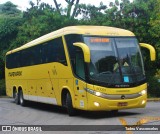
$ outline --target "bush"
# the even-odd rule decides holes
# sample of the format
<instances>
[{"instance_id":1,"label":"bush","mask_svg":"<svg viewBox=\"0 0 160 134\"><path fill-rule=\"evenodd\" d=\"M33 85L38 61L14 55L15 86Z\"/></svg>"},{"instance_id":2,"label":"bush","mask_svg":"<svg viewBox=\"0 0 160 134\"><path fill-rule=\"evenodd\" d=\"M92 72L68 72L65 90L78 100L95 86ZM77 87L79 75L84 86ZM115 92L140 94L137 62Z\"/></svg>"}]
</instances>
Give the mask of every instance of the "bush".
<instances>
[{"instance_id":1,"label":"bush","mask_svg":"<svg viewBox=\"0 0 160 134\"><path fill-rule=\"evenodd\" d=\"M6 93L5 80L4 79L0 79L0 96L2 96L6 95Z\"/></svg>"},{"instance_id":2,"label":"bush","mask_svg":"<svg viewBox=\"0 0 160 134\"><path fill-rule=\"evenodd\" d=\"M160 97L160 82L158 82L158 79L154 77L149 77L148 80L149 85L148 89L148 93L149 97Z\"/></svg>"}]
</instances>

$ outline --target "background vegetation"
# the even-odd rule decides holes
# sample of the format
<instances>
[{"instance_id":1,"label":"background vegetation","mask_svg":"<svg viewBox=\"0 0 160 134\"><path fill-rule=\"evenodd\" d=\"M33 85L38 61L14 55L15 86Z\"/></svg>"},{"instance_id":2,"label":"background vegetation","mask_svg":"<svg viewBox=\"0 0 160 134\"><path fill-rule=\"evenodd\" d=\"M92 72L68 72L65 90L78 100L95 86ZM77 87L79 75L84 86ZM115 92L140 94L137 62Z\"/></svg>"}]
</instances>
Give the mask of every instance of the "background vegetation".
<instances>
[{"instance_id":1,"label":"background vegetation","mask_svg":"<svg viewBox=\"0 0 160 134\"><path fill-rule=\"evenodd\" d=\"M67 3L67 7L63 8L57 0L53 0L55 8L50 5L46 3L42 3L38 0L36 3L30 2L31 7L24 12L20 11L14 3L8 2L0 5L0 95L5 95L5 77L4 73L5 55L7 51L20 46L40 36L63 27L71 25L99 25L117 27L127 29L134 32L140 42L144 42L152 44L156 48L157 54L157 59L160 59L160 0L134 0L131 2L128 0L115 0L115 2L110 2L109 6L105 5L101 2L98 7L91 5L80 4L81 0L65 0ZM148 80L149 86L148 92L150 97L160 97L160 83L158 83L158 79L160 79L160 71L158 68L160 64L159 60L155 62L149 62L149 52L145 50L143 52L145 63L145 67Z\"/></svg>"}]
</instances>

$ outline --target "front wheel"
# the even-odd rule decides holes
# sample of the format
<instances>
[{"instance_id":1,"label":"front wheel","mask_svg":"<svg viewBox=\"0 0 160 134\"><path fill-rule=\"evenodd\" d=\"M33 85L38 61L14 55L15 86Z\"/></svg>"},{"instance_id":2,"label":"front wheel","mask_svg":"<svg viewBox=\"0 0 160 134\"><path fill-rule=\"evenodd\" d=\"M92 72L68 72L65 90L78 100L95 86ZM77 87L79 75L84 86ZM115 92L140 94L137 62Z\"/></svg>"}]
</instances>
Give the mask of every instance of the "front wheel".
<instances>
[{"instance_id":1,"label":"front wheel","mask_svg":"<svg viewBox=\"0 0 160 134\"><path fill-rule=\"evenodd\" d=\"M74 116L76 113L76 111L73 107L72 103L72 99L70 93L68 92L66 96L66 105L69 116Z\"/></svg>"},{"instance_id":2,"label":"front wheel","mask_svg":"<svg viewBox=\"0 0 160 134\"><path fill-rule=\"evenodd\" d=\"M118 114L118 110L111 110L110 113L111 116L117 116Z\"/></svg>"}]
</instances>

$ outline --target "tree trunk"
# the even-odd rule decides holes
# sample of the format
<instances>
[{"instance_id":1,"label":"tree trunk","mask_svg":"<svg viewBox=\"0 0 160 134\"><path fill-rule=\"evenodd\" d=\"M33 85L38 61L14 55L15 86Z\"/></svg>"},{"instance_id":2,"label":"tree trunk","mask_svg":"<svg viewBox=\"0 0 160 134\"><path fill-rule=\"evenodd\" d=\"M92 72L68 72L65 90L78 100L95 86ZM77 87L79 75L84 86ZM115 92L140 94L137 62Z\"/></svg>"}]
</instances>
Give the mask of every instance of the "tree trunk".
<instances>
[{"instance_id":1,"label":"tree trunk","mask_svg":"<svg viewBox=\"0 0 160 134\"><path fill-rule=\"evenodd\" d=\"M60 10L58 4L56 0L54 0L55 5L58 13L61 15Z\"/></svg>"}]
</instances>

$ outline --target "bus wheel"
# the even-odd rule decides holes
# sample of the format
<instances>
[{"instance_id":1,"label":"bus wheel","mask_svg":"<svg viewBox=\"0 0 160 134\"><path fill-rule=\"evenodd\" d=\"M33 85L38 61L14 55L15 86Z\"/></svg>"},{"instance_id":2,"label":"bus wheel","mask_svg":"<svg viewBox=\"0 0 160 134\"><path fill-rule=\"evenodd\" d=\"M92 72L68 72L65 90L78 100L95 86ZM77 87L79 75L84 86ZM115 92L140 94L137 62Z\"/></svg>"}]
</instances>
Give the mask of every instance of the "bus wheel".
<instances>
[{"instance_id":1,"label":"bus wheel","mask_svg":"<svg viewBox=\"0 0 160 134\"><path fill-rule=\"evenodd\" d=\"M111 116L117 116L118 114L118 110L111 110L110 113Z\"/></svg>"},{"instance_id":2,"label":"bus wheel","mask_svg":"<svg viewBox=\"0 0 160 134\"><path fill-rule=\"evenodd\" d=\"M21 106L25 106L26 102L24 99L23 95L23 91L21 89L19 92L19 101Z\"/></svg>"},{"instance_id":3,"label":"bus wheel","mask_svg":"<svg viewBox=\"0 0 160 134\"><path fill-rule=\"evenodd\" d=\"M16 90L13 90L13 97L15 104L16 102Z\"/></svg>"},{"instance_id":4,"label":"bus wheel","mask_svg":"<svg viewBox=\"0 0 160 134\"><path fill-rule=\"evenodd\" d=\"M66 96L66 105L69 116L74 116L76 113L75 109L73 107L72 103L72 99L70 93L68 92Z\"/></svg>"},{"instance_id":5,"label":"bus wheel","mask_svg":"<svg viewBox=\"0 0 160 134\"><path fill-rule=\"evenodd\" d=\"M15 91L14 90L14 95L13 95L15 103L18 105L19 103L19 93Z\"/></svg>"}]
</instances>

